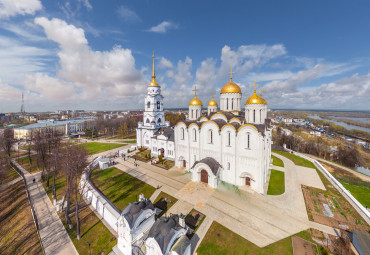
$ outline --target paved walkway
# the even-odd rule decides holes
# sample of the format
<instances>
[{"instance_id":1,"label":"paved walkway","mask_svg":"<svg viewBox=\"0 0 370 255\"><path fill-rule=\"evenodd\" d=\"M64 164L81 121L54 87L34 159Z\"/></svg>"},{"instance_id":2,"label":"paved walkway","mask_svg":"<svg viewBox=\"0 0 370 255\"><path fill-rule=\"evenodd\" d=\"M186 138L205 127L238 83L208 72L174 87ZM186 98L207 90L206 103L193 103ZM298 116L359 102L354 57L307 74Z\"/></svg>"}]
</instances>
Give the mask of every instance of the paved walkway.
<instances>
[{"instance_id":1,"label":"paved walkway","mask_svg":"<svg viewBox=\"0 0 370 255\"><path fill-rule=\"evenodd\" d=\"M215 190L205 184L197 182L191 182L191 176L184 173L184 170L174 168L170 170L166 170L138 161L139 166L135 167L132 159L125 161L117 159L119 163L116 167L130 174L155 187L161 185L161 190L175 197L180 200L174 206L170 208L169 212L186 214L193 208L206 215L206 219L202 224L197 232L196 248L199 244L214 220L220 223L258 246L263 247L306 229L313 227L331 234L335 234L332 228L320 224L312 223L308 220L304 199L301 188L302 184L323 189L325 188L316 172L309 168L296 166L292 161L279 155L275 155L283 160L286 179L286 190L284 194L277 196L262 195L249 190L239 189L239 193L222 186Z\"/></svg>"},{"instance_id":2,"label":"paved walkway","mask_svg":"<svg viewBox=\"0 0 370 255\"><path fill-rule=\"evenodd\" d=\"M26 188L28 189L30 196L30 202L34 208L39 227L40 238L46 255L62 254L69 255L78 254L58 215L44 189L40 180L41 174L40 172L33 174L31 174L17 163L13 161L24 174L26 181ZM35 177L35 183L32 182Z\"/></svg>"}]
</instances>

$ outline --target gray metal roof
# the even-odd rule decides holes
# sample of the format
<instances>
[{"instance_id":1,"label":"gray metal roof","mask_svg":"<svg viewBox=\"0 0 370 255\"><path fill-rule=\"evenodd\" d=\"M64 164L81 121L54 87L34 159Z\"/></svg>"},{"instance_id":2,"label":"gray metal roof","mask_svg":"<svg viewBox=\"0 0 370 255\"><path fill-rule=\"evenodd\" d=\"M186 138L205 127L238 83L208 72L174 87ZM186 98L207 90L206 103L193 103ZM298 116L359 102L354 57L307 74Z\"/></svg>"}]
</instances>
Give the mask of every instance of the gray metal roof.
<instances>
[{"instance_id":1,"label":"gray metal roof","mask_svg":"<svg viewBox=\"0 0 370 255\"><path fill-rule=\"evenodd\" d=\"M123 215L126 219L131 229L133 227L136 221L141 214L144 210L150 209L154 210L154 206L153 205L149 199L145 199L144 201L140 201L132 203L130 203L130 207L128 211L124 214Z\"/></svg>"},{"instance_id":2,"label":"gray metal roof","mask_svg":"<svg viewBox=\"0 0 370 255\"><path fill-rule=\"evenodd\" d=\"M154 135L154 137L156 137L160 135L164 135L169 141L174 141L174 130L172 128L168 127L163 127L165 128L160 128Z\"/></svg>"},{"instance_id":3,"label":"gray metal roof","mask_svg":"<svg viewBox=\"0 0 370 255\"><path fill-rule=\"evenodd\" d=\"M175 251L178 254L184 254L186 250L191 243L190 244L190 239L186 236L184 235L179 238L171 249L171 251Z\"/></svg>"},{"instance_id":4,"label":"gray metal roof","mask_svg":"<svg viewBox=\"0 0 370 255\"><path fill-rule=\"evenodd\" d=\"M24 129L29 130L48 127L53 127L64 126L67 124L78 124L93 120L93 118L75 118L77 119L73 119L58 121L54 121L50 120L48 121L35 123L25 126L18 128L20 129Z\"/></svg>"},{"instance_id":5,"label":"gray metal roof","mask_svg":"<svg viewBox=\"0 0 370 255\"><path fill-rule=\"evenodd\" d=\"M151 237L155 239L161 249L161 250L163 254L166 250L168 246L170 241L175 233L182 228L179 224L179 216L177 215L172 215L169 217L164 217L157 219L157 220L153 225L149 232L148 237Z\"/></svg>"},{"instance_id":6,"label":"gray metal roof","mask_svg":"<svg viewBox=\"0 0 370 255\"><path fill-rule=\"evenodd\" d=\"M222 167L215 159L210 157L206 157L199 161L197 161L193 164L192 168L193 168L199 163L203 163L208 165L212 171L214 175L217 175L219 168Z\"/></svg>"}]
</instances>

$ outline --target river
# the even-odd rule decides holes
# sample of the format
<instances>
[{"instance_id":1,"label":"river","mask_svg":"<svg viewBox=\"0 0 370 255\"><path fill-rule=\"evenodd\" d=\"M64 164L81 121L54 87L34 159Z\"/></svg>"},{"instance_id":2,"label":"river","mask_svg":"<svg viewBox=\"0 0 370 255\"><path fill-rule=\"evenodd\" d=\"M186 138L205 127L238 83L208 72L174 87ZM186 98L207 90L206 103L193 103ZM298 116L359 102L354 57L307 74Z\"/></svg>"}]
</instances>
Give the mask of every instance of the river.
<instances>
[{"instance_id":1,"label":"river","mask_svg":"<svg viewBox=\"0 0 370 255\"><path fill-rule=\"evenodd\" d=\"M327 120L325 121L331 122L344 127L347 129L351 130L354 129L365 131L370 133L370 128L361 127L353 125L350 125L346 123L334 120L324 119L317 115L309 115L307 116L314 119ZM346 118L349 119L351 118ZM355 118L358 119L360 118ZM363 118L366 119L368 118Z\"/></svg>"}]
</instances>

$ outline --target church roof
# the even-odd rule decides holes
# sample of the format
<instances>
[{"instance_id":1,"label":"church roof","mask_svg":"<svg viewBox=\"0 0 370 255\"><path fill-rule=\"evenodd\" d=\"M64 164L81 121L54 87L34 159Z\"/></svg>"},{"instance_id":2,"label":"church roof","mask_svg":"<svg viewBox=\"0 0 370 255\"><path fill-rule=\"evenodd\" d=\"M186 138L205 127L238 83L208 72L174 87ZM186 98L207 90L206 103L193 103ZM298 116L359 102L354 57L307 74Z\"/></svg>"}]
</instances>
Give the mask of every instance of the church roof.
<instances>
[{"instance_id":1,"label":"church roof","mask_svg":"<svg viewBox=\"0 0 370 255\"><path fill-rule=\"evenodd\" d=\"M210 157L206 157L199 161L196 161L192 167L193 168L199 163L203 163L209 166L212 171L214 175L217 175L219 168L222 167L215 159Z\"/></svg>"},{"instance_id":2,"label":"church roof","mask_svg":"<svg viewBox=\"0 0 370 255\"><path fill-rule=\"evenodd\" d=\"M159 246L163 254L166 251L170 241L175 233L182 228L179 224L179 216L177 215L172 215L169 217L162 217L156 220L156 221L153 225L148 234L148 238L152 237L153 238L155 239Z\"/></svg>"},{"instance_id":3,"label":"church roof","mask_svg":"<svg viewBox=\"0 0 370 255\"><path fill-rule=\"evenodd\" d=\"M176 242L170 250L176 252L176 254L184 254L186 250L191 243L190 244L190 240L187 236L183 235L185 236L181 236Z\"/></svg>"},{"instance_id":4,"label":"church roof","mask_svg":"<svg viewBox=\"0 0 370 255\"><path fill-rule=\"evenodd\" d=\"M132 203L131 202L129 206L130 206L128 211L123 214L123 215L127 221L131 229L133 227L136 221L143 211L147 209L151 209L154 210L154 207L150 200L146 199L144 201L140 201Z\"/></svg>"},{"instance_id":5,"label":"church roof","mask_svg":"<svg viewBox=\"0 0 370 255\"><path fill-rule=\"evenodd\" d=\"M156 137L160 135L164 135L168 140L169 141L174 141L174 131L173 129L168 127L163 127L165 128L160 128L154 135L154 137Z\"/></svg>"}]
</instances>

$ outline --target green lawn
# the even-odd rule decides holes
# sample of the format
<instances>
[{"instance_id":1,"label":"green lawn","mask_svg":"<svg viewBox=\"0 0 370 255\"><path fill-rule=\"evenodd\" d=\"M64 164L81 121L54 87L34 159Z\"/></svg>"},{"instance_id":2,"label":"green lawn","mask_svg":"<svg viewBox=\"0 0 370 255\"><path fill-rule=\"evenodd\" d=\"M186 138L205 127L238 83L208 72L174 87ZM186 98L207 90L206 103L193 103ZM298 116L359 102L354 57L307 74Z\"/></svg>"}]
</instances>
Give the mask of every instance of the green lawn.
<instances>
[{"instance_id":1,"label":"green lawn","mask_svg":"<svg viewBox=\"0 0 370 255\"><path fill-rule=\"evenodd\" d=\"M285 191L285 181L284 177L285 173L284 172L272 169L267 193L269 195L280 195L284 193Z\"/></svg>"},{"instance_id":2,"label":"green lawn","mask_svg":"<svg viewBox=\"0 0 370 255\"><path fill-rule=\"evenodd\" d=\"M56 196L57 200L61 200L62 198L65 194L66 184L66 180L65 176L59 175L58 177L57 175L55 182L56 192ZM51 172L49 179L49 189L46 189L46 179L43 183L44 190L45 190L51 201L53 201L52 194L53 177Z\"/></svg>"},{"instance_id":3,"label":"green lawn","mask_svg":"<svg viewBox=\"0 0 370 255\"><path fill-rule=\"evenodd\" d=\"M127 145L128 144L105 143L94 142L90 142L88 143L84 143L80 145L84 147L85 147L90 155L93 154L99 153L105 151L110 150Z\"/></svg>"},{"instance_id":4,"label":"green lawn","mask_svg":"<svg viewBox=\"0 0 370 255\"><path fill-rule=\"evenodd\" d=\"M279 254L293 254L293 251L291 241L291 237L288 237L279 241L262 248L259 247L235 233L218 223L214 221L211 226L201 243L197 250L197 254L202 255L222 255L231 254L236 255L243 254L262 254L266 255ZM311 241L311 234L307 231L303 231L295 235L307 240Z\"/></svg>"},{"instance_id":5,"label":"green lawn","mask_svg":"<svg viewBox=\"0 0 370 255\"><path fill-rule=\"evenodd\" d=\"M65 223L65 219L63 214L61 217L62 221L67 231L79 254L89 254L89 248L87 242L92 242L91 247L91 254L108 254L117 243L117 239L110 232L89 207L85 207L79 211L80 224L81 228L80 231L81 235L81 239L77 241L76 232L76 224L75 215L71 216L71 220L73 225L72 231Z\"/></svg>"},{"instance_id":6,"label":"green lawn","mask_svg":"<svg viewBox=\"0 0 370 255\"><path fill-rule=\"evenodd\" d=\"M363 206L370 206L370 189L366 187L353 185L344 183L342 181L342 184Z\"/></svg>"},{"instance_id":7,"label":"green lawn","mask_svg":"<svg viewBox=\"0 0 370 255\"><path fill-rule=\"evenodd\" d=\"M38 168L37 163L37 159L36 155L31 155L32 165L31 164L30 157L28 156L21 158L19 158L19 164L26 170L31 173L40 171L42 170Z\"/></svg>"},{"instance_id":8,"label":"green lawn","mask_svg":"<svg viewBox=\"0 0 370 255\"><path fill-rule=\"evenodd\" d=\"M12 168L13 167L8 166L6 172L4 176L0 178L0 184L4 184L9 182L21 176Z\"/></svg>"},{"instance_id":9,"label":"green lawn","mask_svg":"<svg viewBox=\"0 0 370 255\"><path fill-rule=\"evenodd\" d=\"M284 167L284 164L282 160L278 158L273 155L271 155L271 157L273 160L273 165L281 167Z\"/></svg>"},{"instance_id":10,"label":"green lawn","mask_svg":"<svg viewBox=\"0 0 370 255\"><path fill-rule=\"evenodd\" d=\"M161 205L166 205L167 208L165 209L164 210L160 216L167 212L178 200L172 196L162 191L161 191L159 195L157 197L153 203L154 204L158 203L156 202L162 201L159 203L159 207L160 209Z\"/></svg>"},{"instance_id":11,"label":"green lawn","mask_svg":"<svg viewBox=\"0 0 370 255\"><path fill-rule=\"evenodd\" d=\"M115 204L118 209L122 210L130 203L136 201L141 193L144 193L145 198L149 198L155 192L155 188L128 174L123 172L115 167L112 167L107 169L99 171L93 171L91 178L93 182L111 202Z\"/></svg>"},{"instance_id":12,"label":"green lawn","mask_svg":"<svg viewBox=\"0 0 370 255\"><path fill-rule=\"evenodd\" d=\"M273 152L274 152L281 155L286 157L293 161L295 165L301 166L308 167L316 169L315 165L312 162L300 157L295 155L288 152L277 151L273 150Z\"/></svg>"},{"instance_id":13,"label":"green lawn","mask_svg":"<svg viewBox=\"0 0 370 255\"><path fill-rule=\"evenodd\" d=\"M136 140L129 140L127 141L123 141L126 143L136 143Z\"/></svg>"}]
</instances>

